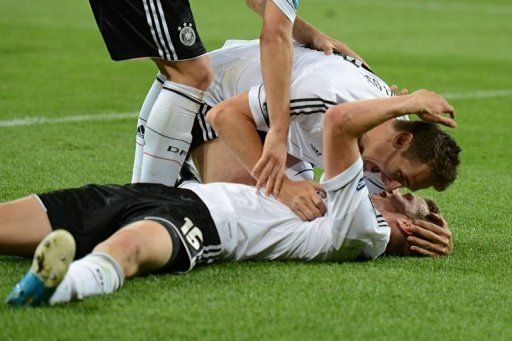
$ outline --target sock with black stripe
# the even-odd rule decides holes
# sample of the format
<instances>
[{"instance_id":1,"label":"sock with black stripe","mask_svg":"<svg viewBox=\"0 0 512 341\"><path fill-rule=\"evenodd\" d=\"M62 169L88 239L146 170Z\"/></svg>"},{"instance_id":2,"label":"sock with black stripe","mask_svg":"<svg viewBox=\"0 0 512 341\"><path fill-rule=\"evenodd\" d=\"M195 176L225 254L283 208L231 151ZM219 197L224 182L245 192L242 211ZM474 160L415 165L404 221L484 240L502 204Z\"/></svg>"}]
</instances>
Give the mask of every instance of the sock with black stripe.
<instances>
[{"instance_id":1,"label":"sock with black stripe","mask_svg":"<svg viewBox=\"0 0 512 341\"><path fill-rule=\"evenodd\" d=\"M161 91L166 78L162 73L158 73L143 103L138 117L136 137L135 153L133 169L131 182L134 183L140 182L140 180L142 165L143 149L145 141L144 142L145 127L153 106Z\"/></svg>"},{"instance_id":2,"label":"sock with black stripe","mask_svg":"<svg viewBox=\"0 0 512 341\"><path fill-rule=\"evenodd\" d=\"M172 82L166 81L151 111L145 130L145 141L142 165L141 182L159 183L170 186L175 184L188 153L192 139L191 131L197 114L203 102L204 92L196 88Z\"/></svg>"}]
</instances>

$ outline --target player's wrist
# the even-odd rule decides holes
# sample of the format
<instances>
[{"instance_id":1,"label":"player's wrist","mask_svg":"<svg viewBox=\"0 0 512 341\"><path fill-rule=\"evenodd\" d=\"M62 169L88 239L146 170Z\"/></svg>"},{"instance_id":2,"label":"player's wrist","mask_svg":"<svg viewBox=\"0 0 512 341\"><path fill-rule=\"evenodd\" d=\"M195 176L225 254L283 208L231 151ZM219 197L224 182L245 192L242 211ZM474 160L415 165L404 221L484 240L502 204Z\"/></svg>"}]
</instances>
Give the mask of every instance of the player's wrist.
<instances>
[{"instance_id":1,"label":"player's wrist","mask_svg":"<svg viewBox=\"0 0 512 341\"><path fill-rule=\"evenodd\" d=\"M394 111L394 117L397 117L409 114L414 113L417 111L416 109L419 105L416 99L413 95L404 95L395 97L394 98L396 102L396 106L393 111Z\"/></svg>"},{"instance_id":2,"label":"player's wrist","mask_svg":"<svg viewBox=\"0 0 512 341\"><path fill-rule=\"evenodd\" d=\"M280 142L284 144L286 144L288 139L288 129L286 128L271 128L269 131L268 135L270 135L274 141Z\"/></svg>"}]
</instances>

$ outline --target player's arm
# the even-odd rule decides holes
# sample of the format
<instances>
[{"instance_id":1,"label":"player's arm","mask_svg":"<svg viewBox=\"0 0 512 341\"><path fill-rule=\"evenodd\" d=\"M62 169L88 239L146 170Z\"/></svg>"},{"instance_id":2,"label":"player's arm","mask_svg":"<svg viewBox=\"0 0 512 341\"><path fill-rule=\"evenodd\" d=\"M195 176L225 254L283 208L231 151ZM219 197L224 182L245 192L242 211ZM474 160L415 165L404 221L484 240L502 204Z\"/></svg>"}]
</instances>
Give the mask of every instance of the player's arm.
<instances>
[{"instance_id":1,"label":"player's arm","mask_svg":"<svg viewBox=\"0 0 512 341\"><path fill-rule=\"evenodd\" d=\"M250 172L262 154L263 146L261 141L257 132L256 124L250 110L248 96L247 92L224 101L213 108L209 111L206 117L208 121L245 169ZM318 192L322 192L322 187L318 184L312 181L291 181L285 175L283 189L278 198L282 202L286 205L296 214L304 220L312 220L325 214L325 207Z\"/></svg>"},{"instance_id":2,"label":"player's arm","mask_svg":"<svg viewBox=\"0 0 512 341\"><path fill-rule=\"evenodd\" d=\"M330 179L343 171L355 162L359 155L357 140L360 136L387 120L407 114L416 114L423 120L442 124L454 128L456 124L453 119L455 114L454 108L441 96L428 90L419 90L410 95L383 98L346 103L332 107L326 112L324 120L324 134L323 138L324 148L324 163L325 179ZM443 112L449 114L451 118L442 116Z\"/></svg>"},{"instance_id":3,"label":"player's arm","mask_svg":"<svg viewBox=\"0 0 512 341\"><path fill-rule=\"evenodd\" d=\"M364 60L348 46L344 43L333 38L323 33L300 17L298 15L294 22L292 35L296 41L315 49L323 51L327 54L333 53L333 51L337 51L360 60L366 64ZM267 0L246 0L246 4L262 17L263 17Z\"/></svg>"},{"instance_id":4,"label":"player's arm","mask_svg":"<svg viewBox=\"0 0 512 341\"><path fill-rule=\"evenodd\" d=\"M262 31L260 37L260 53L263 81L266 89L270 126L265 142L262 155L251 172L257 180L257 188L265 186L265 195L273 194L277 196L281 187L283 179L286 159L288 131L290 122L289 104L290 98L291 69L293 57L292 40L292 30L293 24L290 20L273 1L269 1L265 8Z\"/></svg>"}]
</instances>

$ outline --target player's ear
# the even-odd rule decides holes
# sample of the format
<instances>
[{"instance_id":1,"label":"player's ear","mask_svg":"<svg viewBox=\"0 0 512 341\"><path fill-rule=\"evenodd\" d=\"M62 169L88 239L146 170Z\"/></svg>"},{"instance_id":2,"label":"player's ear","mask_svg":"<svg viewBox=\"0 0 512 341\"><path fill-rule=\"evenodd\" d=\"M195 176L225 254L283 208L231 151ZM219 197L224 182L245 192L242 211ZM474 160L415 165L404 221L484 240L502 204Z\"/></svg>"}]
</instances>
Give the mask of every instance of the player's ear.
<instances>
[{"instance_id":1,"label":"player's ear","mask_svg":"<svg viewBox=\"0 0 512 341\"><path fill-rule=\"evenodd\" d=\"M397 224L400 230L406 234L407 235L411 235L413 234L410 229L411 229L412 225L411 221L409 219L401 218L399 219L397 219Z\"/></svg>"},{"instance_id":2,"label":"player's ear","mask_svg":"<svg viewBox=\"0 0 512 341\"><path fill-rule=\"evenodd\" d=\"M412 142L413 138L413 134L409 132L398 132L394 137L392 141L393 145L396 149L407 150Z\"/></svg>"}]
</instances>

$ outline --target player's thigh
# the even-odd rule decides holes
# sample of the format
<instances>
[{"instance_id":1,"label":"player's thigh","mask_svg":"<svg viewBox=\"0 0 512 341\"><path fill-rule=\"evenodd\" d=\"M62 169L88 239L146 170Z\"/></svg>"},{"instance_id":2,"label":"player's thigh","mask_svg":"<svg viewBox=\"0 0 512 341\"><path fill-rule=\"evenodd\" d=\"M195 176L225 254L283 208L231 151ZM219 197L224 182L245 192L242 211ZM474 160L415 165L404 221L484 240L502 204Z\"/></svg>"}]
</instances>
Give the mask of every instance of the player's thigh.
<instances>
[{"instance_id":1,"label":"player's thigh","mask_svg":"<svg viewBox=\"0 0 512 341\"><path fill-rule=\"evenodd\" d=\"M24 198L9 202L0 204L0 253L5 254L31 256L40 241L53 230L44 207L38 199L34 196L29 196Z\"/></svg>"},{"instance_id":2,"label":"player's thigh","mask_svg":"<svg viewBox=\"0 0 512 341\"><path fill-rule=\"evenodd\" d=\"M174 82L200 89L204 91L208 88L213 79L213 70L206 54L193 59L178 61L170 61L159 59L153 59L161 73L166 74L167 79Z\"/></svg>"},{"instance_id":3,"label":"player's thigh","mask_svg":"<svg viewBox=\"0 0 512 341\"><path fill-rule=\"evenodd\" d=\"M234 155L224 143L219 139L215 139L200 145L192 151L192 156L200 174L203 183L218 182L227 182L254 185L255 181L252 177L239 162Z\"/></svg>"},{"instance_id":4,"label":"player's thigh","mask_svg":"<svg viewBox=\"0 0 512 341\"><path fill-rule=\"evenodd\" d=\"M158 270L168 263L171 257L173 245L168 230L159 223L151 220L142 220L129 224L122 228L105 241L95 247L94 252L103 252L108 254L119 262L126 276L130 277L134 275Z\"/></svg>"}]
</instances>

